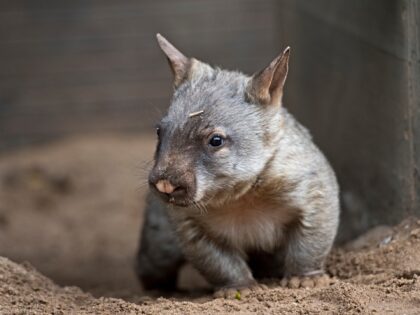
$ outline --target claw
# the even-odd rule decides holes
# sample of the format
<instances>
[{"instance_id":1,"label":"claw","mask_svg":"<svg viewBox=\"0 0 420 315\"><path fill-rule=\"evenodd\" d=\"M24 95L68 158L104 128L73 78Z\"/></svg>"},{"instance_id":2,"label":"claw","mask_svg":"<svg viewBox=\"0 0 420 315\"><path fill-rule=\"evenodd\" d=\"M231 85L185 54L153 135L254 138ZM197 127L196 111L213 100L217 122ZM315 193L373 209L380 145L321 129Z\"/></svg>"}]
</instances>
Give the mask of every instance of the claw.
<instances>
[{"instance_id":1,"label":"claw","mask_svg":"<svg viewBox=\"0 0 420 315\"><path fill-rule=\"evenodd\" d=\"M248 296L253 292L257 292L265 290L269 289L268 288L265 284L254 283L248 286L241 286L234 288L230 287L226 288L222 288L216 291L215 292L213 296L216 298L236 299L240 300L247 296Z\"/></svg>"},{"instance_id":2,"label":"claw","mask_svg":"<svg viewBox=\"0 0 420 315\"><path fill-rule=\"evenodd\" d=\"M280 282L280 286L284 288L298 289L299 288L312 288L323 287L331 285L335 281L325 274L321 274L317 273L317 274L301 276L295 276L288 278L283 278Z\"/></svg>"}]
</instances>

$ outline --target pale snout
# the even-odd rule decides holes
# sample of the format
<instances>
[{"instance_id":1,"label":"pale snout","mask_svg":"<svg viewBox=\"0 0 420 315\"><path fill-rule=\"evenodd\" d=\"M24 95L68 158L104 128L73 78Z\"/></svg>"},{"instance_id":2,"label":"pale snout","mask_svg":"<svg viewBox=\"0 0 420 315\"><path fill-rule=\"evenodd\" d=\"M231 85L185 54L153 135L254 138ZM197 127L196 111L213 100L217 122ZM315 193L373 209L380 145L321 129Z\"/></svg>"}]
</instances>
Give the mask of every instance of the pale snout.
<instances>
[{"instance_id":1,"label":"pale snout","mask_svg":"<svg viewBox=\"0 0 420 315\"><path fill-rule=\"evenodd\" d=\"M168 180L159 180L155 185L157 190L162 193L170 194L174 192L176 188L175 186L171 184Z\"/></svg>"},{"instance_id":2,"label":"pale snout","mask_svg":"<svg viewBox=\"0 0 420 315\"><path fill-rule=\"evenodd\" d=\"M187 205L193 196L194 192L194 185L193 178L190 182L188 176L173 176L169 177L156 175L153 171L149 179L149 183L154 190L159 193L160 197L167 202L179 205Z\"/></svg>"},{"instance_id":3,"label":"pale snout","mask_svg":"<svg viewBox=\"0 0 420 315\"><path fill-rule=\"evenodd\" d=\"M162 200L166 202L181 206L185 206L192 202L195 192L195 177L191 166L183 167L185 163L184 164L178 163L173 163L176 167L163 164L164 160L158 160L156 164L149 174L149 184L152 190L157 193Z\"/></svg>"}]
</instances>

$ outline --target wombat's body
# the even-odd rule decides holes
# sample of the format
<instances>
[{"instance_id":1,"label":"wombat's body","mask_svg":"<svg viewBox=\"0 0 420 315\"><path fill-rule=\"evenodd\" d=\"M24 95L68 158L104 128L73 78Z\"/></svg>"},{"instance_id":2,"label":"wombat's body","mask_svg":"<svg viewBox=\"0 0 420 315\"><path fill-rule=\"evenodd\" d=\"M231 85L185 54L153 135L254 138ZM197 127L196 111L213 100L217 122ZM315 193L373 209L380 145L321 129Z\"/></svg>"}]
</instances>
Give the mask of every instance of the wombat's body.
<instances>
[{"instance_id":1,"label":"wombat's body","mask_svg":"<svg viewBox=\"0 0 420 315\"><path fill-rule=\"evenodd\" d=\"M242 289L256 286L254 278L265 277L286 278L318 275L323 273L324 261L332 245L337 229L339 212L338 189L334 173L324 156L313 143L310 134L280 105L288 64L288 49L265 69L251 77L239 73L215 69L194 59L187 58L160 36L159 41L169 60L175 75L175 93L167 115L161 122L159 142L155 157L155 164L149 179L152 189L159 193L149 195L138 260L138 273L146 288L175 288L177 268L187 259L216 287Z\"/></svg>"}]
</instances>

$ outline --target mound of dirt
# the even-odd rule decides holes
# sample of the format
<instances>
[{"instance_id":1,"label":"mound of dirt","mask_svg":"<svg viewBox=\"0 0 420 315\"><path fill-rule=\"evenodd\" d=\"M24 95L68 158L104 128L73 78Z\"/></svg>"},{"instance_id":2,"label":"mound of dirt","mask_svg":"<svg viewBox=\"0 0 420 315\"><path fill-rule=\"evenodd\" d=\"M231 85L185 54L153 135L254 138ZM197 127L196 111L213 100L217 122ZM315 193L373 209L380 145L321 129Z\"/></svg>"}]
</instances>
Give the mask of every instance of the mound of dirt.
<instances>
[{"instance_id":1,"label":"mound of dirt","mask_svg":"<svg viewBox=\"0 0 420 315\"><path fill-rule=\"evenodd\" d=\"M387 244L380 243L358 251L347 251L337 250L332 253L329 262L329 272L339 277L333 284L325 288L305 289L289 289L274 287L266 291L254 293L241 300L212 299L209 295L198 298L161 298L137 297L135 303L113 298L96 298L75 287L60 287L42 275L27 263L22 265L16 264L5 258L0 258L0 312L10 314L45 313L54 314L66 314L73 311L79 314L103 313L172 314L256 313L261 314L314 314L319 313L328 314L371 313L418 314L420 310L420 222L413 219L405 222L394 229Z\"/></svg>"},{"instance_id":2,"label":"mound of dirt","mask_svg":"<svg viewBox=\"0 0 420 315\"><path fill-rule=\"evenodd\" d=\"M21 265L11 262L9 259L0 257L0 312L4 314L67 314L73 312L80 314L84 312L93 313L102 311L114 313L115 312L141 310L136 304L125 303L121 301L112 299L95 299L89 294L83 293L78 287L66 287L62 288L53 283L52 281L39 273L28 263Z\"/></svg>"},{"instance_id":3,"label":"mound of dirt","mask_svg":"<svg viewBox=\"0 0 420 315\"><path fill-rule=\"evenodd\" d=\"M0 254L17 262L28 261L41 272L61 285L76 285L97 295L125 296L140 291L133 269L134 261L142 218L141 211L146 186L147 164L151 160L154 142L154 137L117 137L96 137L63 141L55 144L27 149L0 157Z\"/></svg>"},{"instance_id":4,"label":"mound of dirt","mask_svg":"<svg viewBox=\"0 0 420 315\"><path fill-rule=\"evenodd\" d=\"M266 291L252 293L240 300L213 299L207 291L195 291L164 298L157 293L150 297L138 285L132 267L141 221L141 211L144 194L144 167L150 160L153 149L153 137L125 137L127 136L71 140L48 146L25 150L0 157L0 255L8 258L0 257L0 314L103 314L121 313L144 314L212 314L216 313L261 314L341 314L364 313L420 314L420 221L412 218L393 228L383 227L376 228L343 248L335 249L328 259L327 270L336 280L325 288L303 289L286 289L274 284ZM192 274L187 269L183 276L187 287L196 288L199 281L191 280Z\"/></svg>"}]
</instances>

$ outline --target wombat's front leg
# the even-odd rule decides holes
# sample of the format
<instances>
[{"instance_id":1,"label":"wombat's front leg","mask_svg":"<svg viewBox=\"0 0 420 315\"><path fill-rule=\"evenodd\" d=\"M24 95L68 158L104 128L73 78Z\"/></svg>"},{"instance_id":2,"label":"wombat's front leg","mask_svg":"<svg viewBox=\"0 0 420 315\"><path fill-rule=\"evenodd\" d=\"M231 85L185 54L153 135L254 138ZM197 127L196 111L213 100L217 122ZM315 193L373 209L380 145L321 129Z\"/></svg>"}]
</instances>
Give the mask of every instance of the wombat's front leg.
<instances>
[{"instance_id":1,"label":"wombat's front leg","mask_svg":"<svg viewBox=\"0 0 420 315\"><path fill-rule=\"evenodd\" d=\"M288 241L286 246L285 261L285 273L282 282L282 286L287 286L292 288L324 286L329 284L330 280L324 271L324 264L326 257L330 250L335 234L335 228L328 229L326 226L313 225L305 226L300 224L291 230L288 236Z\"/></svg>"},{"instance_id":2,"label":"wombat's front leg","mask_svg":"<svg viewBox=\"0 0 420 315\"><path fill-rule=\"evenodd\" d=\"M242 256L236 251L231 248L224 248L222 245L211 239L201 231L199 227L190 219L185 219L178 225L180 238L183 245L183 252L188 259L217 290L214 296L219 297L234 298L238 291L245 296L249 291L258 290L262 288L254 279L250 269Z\"/></svg>"},{"instance_id":3,"label":"wombat's front leg","mask_svg":"<svg viewBox=\"0 0 420 315\"><path fill-rule=\"evenodd\" d=\"M149 194L147 200L147 205L145 210L144 223L141 235L141 239L140 246L137 257L136 272L143 286L147 290L151 290L155 289L172 291L176 289L178 274L178 270L184 261L182 251L174 230L169 220L165 205L155 197Z\"/></svg>"}]
</instances>

